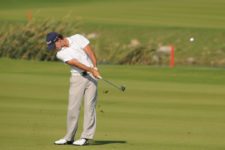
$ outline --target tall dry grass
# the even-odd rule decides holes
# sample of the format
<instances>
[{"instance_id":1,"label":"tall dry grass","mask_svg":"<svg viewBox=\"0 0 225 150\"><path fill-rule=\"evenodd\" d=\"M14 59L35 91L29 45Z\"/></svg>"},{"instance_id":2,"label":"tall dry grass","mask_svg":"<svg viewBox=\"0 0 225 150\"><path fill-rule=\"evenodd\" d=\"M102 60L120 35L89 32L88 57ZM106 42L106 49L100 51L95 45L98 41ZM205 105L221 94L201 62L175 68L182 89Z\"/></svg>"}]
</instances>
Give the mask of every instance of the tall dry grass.
<instances>
[{"instance_id":1,"label":"tall dry grass","mask_svg":"<svg viewBox=\"0 0 225 150\"><path fill-rule=\"evenodd\" d=\"M66 17L60 20L46 19L39 20L33 19L24 23L14 23L5 25L1 24L0 33L0 57L6 57L16 59L38 60L43 61L51 61L57 60L54 51L48 51L45 40L46 35L48 32L55 31L60 33L66 36L72 35L76 33L80 33L81 23L80 19L75 19L74 21L70 22L68 18ZM126 64L163 65L168 65L169 61L169 54L164 54L158 51L160 47L158 41L153 41L149 43L143 44L140 40L136 39L131 40L130 43L126 43L126 45L124 41L119 41L111 40L109 35L103 35L101 31L94 33L83 33L91 42L91 44L96 53L98 58L98 62L102 64ZM212 53L201 53L201 48L197 54L193 54L195 57L191 57L185 53L186 47L181 44L180 43L180 47L177 48L175 54L175 63L182 65L191 65L214 66L224 66L225 62L224 55L225 49L224 45L216 51L211 50ZM187 54L192 54L189 50ZM214 53L219 52L221 53Z\"/></svg>"},{"instance_id":2,"label":"tall dry grass","mask_svg":"<svg viewBox=\"0 0 225 150\"><path fill-rule=\"evenodd\" d=\"M0 57L7 57L17 59L39 60L43 61L56 60L54 53L54 51L48 51L46 45L45 38L47 33L53 31L55 31L66 35L74 33L78 30L79 26L79 21L71 23L67 21L70 19L55 20L49 19L42 20L40 21L33 19L32 20L27 22L28 23L21 24L17 24L9 25L8 27L4 27L1 31L0 38Z\"/></svg>"}]
</instances>

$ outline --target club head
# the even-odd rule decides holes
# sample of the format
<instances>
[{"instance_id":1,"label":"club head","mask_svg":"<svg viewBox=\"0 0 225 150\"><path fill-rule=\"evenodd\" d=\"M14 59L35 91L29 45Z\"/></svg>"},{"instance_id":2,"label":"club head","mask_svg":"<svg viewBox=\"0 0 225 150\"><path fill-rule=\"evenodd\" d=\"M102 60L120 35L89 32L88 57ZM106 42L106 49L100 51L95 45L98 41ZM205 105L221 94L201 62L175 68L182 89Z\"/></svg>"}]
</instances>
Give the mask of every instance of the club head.
<instances>
[{"instance_id":1,"label":"club head","mask_svg":"<svg viewBox=\"0 0 225 150\"><path fill-rule=\"evenodd\" d=\"M121 86L121 91L123 91L124 92L126 88L125 86Z\"/></svg>"}]
</instances>

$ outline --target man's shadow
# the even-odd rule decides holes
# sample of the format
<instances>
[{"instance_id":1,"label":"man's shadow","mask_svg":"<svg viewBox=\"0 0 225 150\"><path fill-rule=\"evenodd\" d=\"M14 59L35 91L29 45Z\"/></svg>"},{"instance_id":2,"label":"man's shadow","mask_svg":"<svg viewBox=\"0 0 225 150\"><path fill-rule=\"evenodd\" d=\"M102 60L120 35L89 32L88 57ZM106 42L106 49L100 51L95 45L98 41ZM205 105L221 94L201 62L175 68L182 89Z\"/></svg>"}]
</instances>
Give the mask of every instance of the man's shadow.
<instances>
[{"instance_id":1,"label":"man's shadow","mask_svg":"<svg viewBox=\"0 0 225 150\"><path fill-rule=\"evenodd\" d=\"M97 141L93 141L95 142L90 145L100 145L113 144L123 144L128 143L126 141L114 140L95 140Z\"/></svg>"}]
</instances>

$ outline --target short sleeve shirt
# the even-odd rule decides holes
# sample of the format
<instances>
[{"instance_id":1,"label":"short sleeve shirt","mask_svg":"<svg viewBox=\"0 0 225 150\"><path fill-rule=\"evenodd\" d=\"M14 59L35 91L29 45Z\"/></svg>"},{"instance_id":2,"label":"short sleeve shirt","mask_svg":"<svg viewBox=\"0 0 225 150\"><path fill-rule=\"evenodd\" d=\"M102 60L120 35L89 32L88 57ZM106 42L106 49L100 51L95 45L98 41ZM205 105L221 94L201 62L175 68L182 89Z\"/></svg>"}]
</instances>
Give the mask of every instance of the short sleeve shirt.
<instances>
[{"instance_id":1,"label":"short sleeve shirt","mask_svg":"<svg viewBox=\"0 0 225 150\"><path fill-rule=\"evenodd\" d=\"M72 36L67 38L67 39L69 42L69 47L64 47L59 51L58 51L56 55L58 59L59 59L64 62L66 62L72 59L75 59L81 63L89 67L93 67L93 64L91 60L87 54L84 50L85 47L90 43L88 39L87 39L83 36L79 34L77 34ZM71 66L71 73L80 73L84 71L74 66Z\"/></svg>"}]
</instances>

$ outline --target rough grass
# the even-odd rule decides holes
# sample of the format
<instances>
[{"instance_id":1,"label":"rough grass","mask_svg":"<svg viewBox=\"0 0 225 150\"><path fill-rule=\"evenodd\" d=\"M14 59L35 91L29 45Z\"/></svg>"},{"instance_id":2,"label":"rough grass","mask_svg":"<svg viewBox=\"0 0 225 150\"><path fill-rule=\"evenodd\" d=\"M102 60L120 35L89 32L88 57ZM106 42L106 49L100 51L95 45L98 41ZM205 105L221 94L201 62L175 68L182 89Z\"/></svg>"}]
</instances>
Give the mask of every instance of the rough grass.
<instances>
[{"instance_id":1,"label":"rough grass","mask_svg":"<svg viewBox=\"0 0 225 150\"><path fill-rule=\"evenodd\" d=\"M53 141L63 136L65 132L65 129L69 73L69 68L61 63L53 62L19 61L4 59L0 59L0 114L1 118L0 129L0 148L6 150L29 150L82 149L103 150L107 149L130 150L144 150L148 149L161 150L222 150L225 146L224 142L225 134L224 128L225 124L224 116L225 112L224 88L225 82L224 77L225 73L225 69L182 67L171 69L164 67L130 66L123 66L101 65L100 69L104 77L118 83L126 85L127 89L124 93L120 92L99 80L99 95L97 108L98 126L95 138L95 145L85 147L59 146L52 145ZM82 127L81 123L76 139L79 137ZM109 90L109 94L104 94L103 90Z\"/></svg>"}]
</instances>

